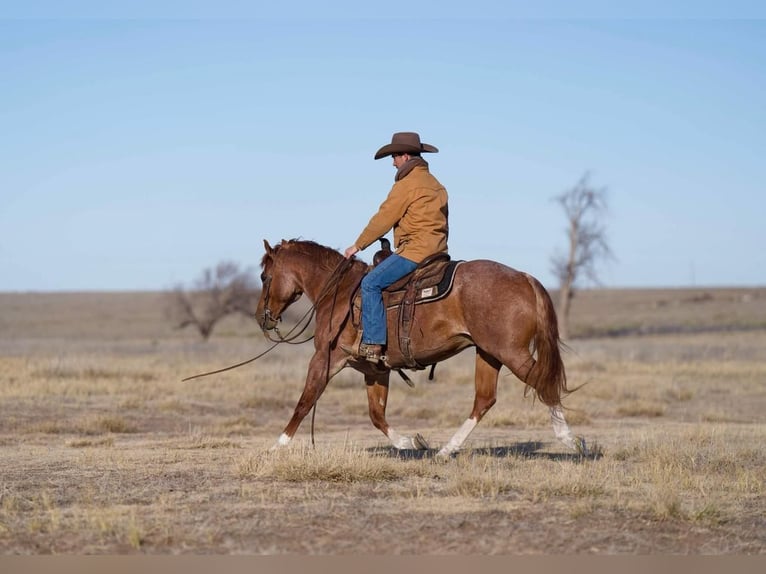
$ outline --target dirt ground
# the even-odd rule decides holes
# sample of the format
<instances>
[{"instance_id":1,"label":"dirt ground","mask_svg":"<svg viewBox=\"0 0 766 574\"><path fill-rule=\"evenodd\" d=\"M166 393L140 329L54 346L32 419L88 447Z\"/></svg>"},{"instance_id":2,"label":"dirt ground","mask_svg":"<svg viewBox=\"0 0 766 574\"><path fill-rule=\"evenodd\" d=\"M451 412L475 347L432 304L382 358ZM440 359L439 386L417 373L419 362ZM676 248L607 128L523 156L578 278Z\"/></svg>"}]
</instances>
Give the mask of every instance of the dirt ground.
<instances>
[{"instance_id":1,"label":"dirt ground","mask_svg":"<svg viewBox=\"0 0 766 574\"><path fill-rule=\"evenodd\" d=\"M432 456L467 416L472 402L472 350L438 366L434 382L423 372L412 373L414 390L393 378L388 414L399 432L423 434L431 445L428 451L395 452L368 420L362 376L345 371L334 380L317 406L312 445L311 421L307 418L289 450L268 452L288 419L302 388L310 346L279 348L254 364L220 375L182 383L183 377L248 359L268 346L251 324L232 319L207 344L163 324L159 296L148 294L0 294L0 551L4 554L271 554L490 555L497 554L574 555L676 554L689 555L762 555L766 553L766 423L766 331L741 320L760 321L762 289L750 295L722 290L698 299L688 292L662 292L663 305L698 325L675 333L652 329L657 292L629 293L621 304L615 292L598 309L634 307L635 323L645 325L643 332L616 336L616 324L601 314L591 323L613 335L573 339L565 356L571 384L585 385L567 399L569 425L592 446L588 456L579 456L556 441L543 406L523 396L522 383L503 371L498 402L456 457L444 464Z\"/></svg>"}]
</instances>

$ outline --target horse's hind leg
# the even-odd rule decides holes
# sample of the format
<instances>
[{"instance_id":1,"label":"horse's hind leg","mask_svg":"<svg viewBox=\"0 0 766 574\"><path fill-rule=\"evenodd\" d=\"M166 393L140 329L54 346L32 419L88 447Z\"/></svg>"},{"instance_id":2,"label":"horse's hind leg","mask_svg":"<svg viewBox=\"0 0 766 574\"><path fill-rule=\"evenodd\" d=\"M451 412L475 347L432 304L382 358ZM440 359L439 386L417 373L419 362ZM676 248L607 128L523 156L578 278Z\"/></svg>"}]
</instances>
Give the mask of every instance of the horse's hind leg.
<instances>
[{"instance_id":1,"label":"horse's hind leg","mask_svg":"<svg viewBox=\"0 0 766 574\"><path fill-rule=\"evenodd\" d=\"M569 448L576 451L580 454L585 454L586 450L585 441L582 437L574 436L565 418L562 406L560 405L550 406L549 409L552 425L556 438ZM510 355L512 358L505 363L514 374L522 381L526 381L529 374L536 361L526 348Z\"/></svg>"},{"instance_id":2,"label":"horse's hind leg","mask_svg":"<svg viewBox=\"0 0 766 574\"><path fill-rule=\"evenodd\" d=\"M438 457L448 457L459 450L464 442L483 417L496 402L497 381L501 365L500 361L477 348L475 374L475 398L472 411L469 417L437 454Z\"/></svg>"},{"instance_id":3,"label":"horse's hind leg","mask_svg":"<svg viewBox=\"0 0 766 574\"><path fill-rule=\"evenodd\" d=\"M421 436L410 437L402 435L389 426L385 416L389 387L390 372L385 373L365 374L365 380L367 388L369 415L373 425L386 435L397 450L423 450L429 447Z\"/></svg>"},{"instance_id":4,"label":"horse's hind leg","mask_svg":"<svg viewBox=\"0 0 766 574\"><path fill-rule=\"evenodd\" d=\"M554 433L557 439L569 448L576 451L580 454L586 454L586 448L584 439L573 435L565 418L562 406L560 404L553 406L549 406L549 410ZM511 354L506 364L510 369L521 381L526 381L531 370L534 366L536 362L534 358L527 349L521 349Z\"/></svg>"},{"instance_id":5,"label":"horse's hind leg","mask_svg":"<svg viewBox=\"0 0 766 574\"><path fill-rule=\"evenodd\" d=\"M582 455L587 454L586 444L584 438L573 435L565 419L562 407L559 405L554 407L550 407L550 413L553 429L556 436L563 444Z\"/></svg>"}]
</instances>

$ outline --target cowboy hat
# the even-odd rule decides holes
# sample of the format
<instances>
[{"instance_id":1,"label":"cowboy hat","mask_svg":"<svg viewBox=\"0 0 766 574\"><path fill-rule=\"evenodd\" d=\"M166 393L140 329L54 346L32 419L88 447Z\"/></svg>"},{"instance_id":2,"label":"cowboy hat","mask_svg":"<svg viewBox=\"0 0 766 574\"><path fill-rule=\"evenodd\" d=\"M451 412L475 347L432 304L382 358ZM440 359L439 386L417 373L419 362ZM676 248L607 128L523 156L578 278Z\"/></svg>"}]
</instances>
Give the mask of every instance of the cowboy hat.
<instances>
[{"instance_id":1,"label":"cowboy hat","mask_svg":"<svg viewBox=\"0 0 766 574\"><path fill-rule=\"evenodd\" d=\"M380 148L375 154L374 159L379 159L397 153L419 154L424 152L431 153L439 152L437 148L429 144L421 143L419 134L412 132L399 132L393 134L391 143Z\"/></svg>"}]
</instances>

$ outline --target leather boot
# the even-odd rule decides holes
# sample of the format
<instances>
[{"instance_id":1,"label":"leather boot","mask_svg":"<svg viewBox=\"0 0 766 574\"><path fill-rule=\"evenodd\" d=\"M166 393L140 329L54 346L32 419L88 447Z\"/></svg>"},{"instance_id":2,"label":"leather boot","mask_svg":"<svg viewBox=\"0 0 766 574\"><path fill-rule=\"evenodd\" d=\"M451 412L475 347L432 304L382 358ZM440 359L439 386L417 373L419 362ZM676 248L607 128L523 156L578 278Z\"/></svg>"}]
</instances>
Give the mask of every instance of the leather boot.
<instances>
[{"instance_id":1,"label":"leather boot","mask_svg":"<svg viewBox=\"0 0 766 574\"><path fill-rule=\"evenodd\" d=\"M361 337L357 337L357 339L353 345L340 344L341 349L355 358L364 359L372 363L379 363L384 358L383 353L383 346L379 344L369 344L361 342Z\"/></svg>"}]
</instances>

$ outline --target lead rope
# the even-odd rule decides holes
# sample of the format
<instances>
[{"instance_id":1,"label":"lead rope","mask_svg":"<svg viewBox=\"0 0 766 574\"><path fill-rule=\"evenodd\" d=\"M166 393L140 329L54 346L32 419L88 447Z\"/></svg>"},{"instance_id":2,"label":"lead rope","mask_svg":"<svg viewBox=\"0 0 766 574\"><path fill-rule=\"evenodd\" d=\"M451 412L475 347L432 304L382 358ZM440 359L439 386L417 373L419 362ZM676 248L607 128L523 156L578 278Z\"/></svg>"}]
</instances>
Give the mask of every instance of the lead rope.
<instances>
[{"instance_id":1,"label":"lead rope","mask_svg":"<svg viewBox=\"0 0 766 574\"><path fill-rule=\"evenodd\" d=\"M280 339L275 340L267 336L274 344L264 351L256 356L236 364L223 368L187 377L181 380L184 382L194 379L224 372L235 369L255 361L268 353L281 343L294 344L301 344L310 341L313 337L313 335L303 341L297 343L293 341L304 332L313 317L309 317L307 324L297 333L293 337L291 334L301 323L309 314L313 314L313 306L296 324L283 338L280 333Z\"/></svg>"},{"instance_id":2,"label":"lead rope","mask_svg":"<svg viewBox=\"0 0 766 574\"><path fill-rule=\"evenodd\" d=\"M352 265L352 260L344 258L336 267L331 274L317 298L316 302L311 307L298 321L284 337L276 328L278 339L274 339L265 331L266 337L275 344L254 357L236 364L220 369L183 378L182 382L228 371L251 363L265 355L281 343L296 344L302 344L313 339L313 335L304 340L297 343L295 341L307 328L314 316L317 307L322 300L329 294L330 290L334 288L330 319L328 329L332 334L332 318L337 298L339 284L342 277ZM339 333L328 341L325 387L329 382L330 354L332 345ZM317 400L312 407L311 428L311 440L312 448L315 448L315 420ZM305 319L306 321L302 328L295 335L291 335Z\"/></svg>"},{"instance_id":3,"label":"lead rope","mask_svg":"<svg viewBox=\"0 0 766 574\"><path fill-rule=\"evenodd\" d=\"M329 316L328 331L331 335L333 333L332 322L333 315L338 293L338 287L341 277L350 266L343 267L343 264L351 262L351 259L346 259L339 264L334 273L338 271L338 283L335 287ZM329 339L328 343L325 376L326 377L325 386L329 385L330 373L330 357L332 346L335 341L340 334L340 332ZM316 400L312 408L311 427L310 432L312 448L315 448L315 432L314 434L316 409L318 400ZM351 308L349 305L349 310L347 316L351 313Z\"/></svg>"},{"instance_id":4,"label":"lead rope","mask_svg":"<svg viewBox=\"0 0 766 574\"><path fill-rule=\"evenodd\" d=\"M337 295L337 289L341 277L348 269L349 265L343 265L351 260L344 259L332 272L316 301L311 307L297 322L285 336L277 331L278 339L273 339L267 332L266 335L269 340L275 344L256 356L249 359L233 365L212 371L194 375L182 379L182 382L215 374L217 374L243 366L252 362L262 357L279 345L283 343L292 344L302 344L309 341L314 338L314 334L302 341L294 342L308 327L320 302L329 294L331 288L335 288L336 297L333 300L333 309ZM305 323L299 331L293 335L293 333L305 320Z\"/></svg>"},{"instance_id":5,"label":"lead rope","mask_svg":"<svg viewBox=\"0 0 766 574\"><path fill-rule=\"evenodd\" d=\"M280 339L276 340L269 337L266 338L275 343L261 353L249 359L236 364L212 371L194 375L182 379L182 383L190 380L224 372L235 369L250 363L262 357L279 345L283 343L292 344L302 344L312 339L313 335L303 341L297 343L293 341L304 332L313 317L314 307L312 307L283 338L280 333ZM294 335L291 334L311 313L312 317L309 317L308 322L299 332Z\"/></svg>"}]
</instances>

